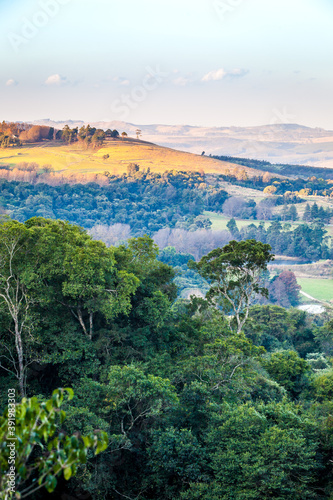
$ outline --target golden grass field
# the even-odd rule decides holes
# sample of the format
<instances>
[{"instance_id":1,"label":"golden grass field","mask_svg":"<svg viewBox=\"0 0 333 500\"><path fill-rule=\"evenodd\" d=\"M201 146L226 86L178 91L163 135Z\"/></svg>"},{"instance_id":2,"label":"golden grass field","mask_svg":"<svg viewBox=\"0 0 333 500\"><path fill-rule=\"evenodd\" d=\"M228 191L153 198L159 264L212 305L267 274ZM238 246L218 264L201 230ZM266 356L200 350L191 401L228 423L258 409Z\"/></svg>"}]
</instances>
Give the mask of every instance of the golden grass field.
<instances>
[{"instance_id":1,"label":"golden grass field","mask_svg":"<svg viewBox=\"0 0 333 500\"><path fill-rule=\"evenodd\" d=\"M17 149L8 149L0 150L0 164L7 165L14 167L23 162L36 162L41 166L47 164L51 165L55 172L77 174L102 173L108 170L112 175L125 173L129 163L136 163L140 165L141 169L150 167L152 172L164 172L165 170L202 171L206 173L223 173L226 169L243 168L228 162L223 162L204 156L178 151L142 141L128 140L110 140L105 143L104 147L98 150L84 149L78 145L60 145L54 141L36 145L30 145ZM249 175L258 175L259 171L244 167ZM104 161L103 156L108 154L109 158Z\"/></svg>"}]
</instances>

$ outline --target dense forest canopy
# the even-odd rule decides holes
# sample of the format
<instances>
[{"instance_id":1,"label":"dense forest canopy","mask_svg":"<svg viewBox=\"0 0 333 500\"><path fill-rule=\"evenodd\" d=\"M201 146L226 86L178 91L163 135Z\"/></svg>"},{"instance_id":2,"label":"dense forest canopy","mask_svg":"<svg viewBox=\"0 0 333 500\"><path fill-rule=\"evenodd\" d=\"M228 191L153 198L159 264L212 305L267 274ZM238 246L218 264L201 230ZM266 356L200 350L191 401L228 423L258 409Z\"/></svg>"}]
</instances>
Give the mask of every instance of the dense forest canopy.
<instances>
[{"instance_id":1,"label":"dense forest canopy","mask_svg":"<svg viewBox=\"0 0 333 500\"><path fill-rule=\"evenodd\" d=\"M35 217L25 222L3 221L0 227L0 256L2 264L0 280L0 373L2 386L16 388L18 395L39 396L18 408L17 419L29 429L25 405L30 404L31 422L42 410L44 423L39 435L25 434L26 443L49 442L49 453L44 454L36 447L34 457L19 470L20 488L24 492L40 474L44 474L42 484L57 498L63 495L100 499L140 498L148 499L217 499L244 498L262 499L281 498L293 500L329 499L333 493L332 466L333 437L332 433L333 325L328 315L309 317L305 312L272 305L254 305L255 298L266 294L265 278L271 255L270 244L249 240L242 242L236 240L204 257L195 266L208 281L207 298L193 297L191 301L177 300L174 265L183 265L190 256L167 249L158 257L158 248L148 236L133 238L115 248L94 240L83 229L65 222ZM66 399L64 391L51 393L56 387L70 387L75 391ZM59 425L53 408L66 410ZM6 416L0 432L2 447L6 437ZM43 488L32 495L36 500L47 496ZM51 436L60 424L62 431L54 442ZM230 299L236 305L236 314L230 311ZM1 407L6 405L7 395L2 392ZM105 432L94 440L92 431ZM56 441L62 449L60 456L54 447ZM2 475L3 492L8 483ZM244 286L248 290L244 301Z\"/></svg>"}]
</instances>

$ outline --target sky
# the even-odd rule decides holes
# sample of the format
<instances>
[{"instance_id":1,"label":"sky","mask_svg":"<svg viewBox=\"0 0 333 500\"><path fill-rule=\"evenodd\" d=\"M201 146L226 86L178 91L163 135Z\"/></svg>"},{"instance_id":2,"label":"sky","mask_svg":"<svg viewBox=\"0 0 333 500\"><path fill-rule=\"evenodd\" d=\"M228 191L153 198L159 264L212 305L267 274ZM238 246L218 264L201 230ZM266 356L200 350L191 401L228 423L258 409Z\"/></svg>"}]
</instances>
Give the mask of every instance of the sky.
<instances>
[{"instance_id":1,"label":"sky","mask_svg":"<svg viewBox=\"0 0 333 500\"><path fill-rule=\"evenodd\" d=\"M136 124L182 124L204 126L249 126L280 123L294 123L333 130L333 66L331 62L333 46L333 0L43 0L0 0L0 120L30 121L38 119L100 121L122 120Z\"/></svg>"}]
</instances>

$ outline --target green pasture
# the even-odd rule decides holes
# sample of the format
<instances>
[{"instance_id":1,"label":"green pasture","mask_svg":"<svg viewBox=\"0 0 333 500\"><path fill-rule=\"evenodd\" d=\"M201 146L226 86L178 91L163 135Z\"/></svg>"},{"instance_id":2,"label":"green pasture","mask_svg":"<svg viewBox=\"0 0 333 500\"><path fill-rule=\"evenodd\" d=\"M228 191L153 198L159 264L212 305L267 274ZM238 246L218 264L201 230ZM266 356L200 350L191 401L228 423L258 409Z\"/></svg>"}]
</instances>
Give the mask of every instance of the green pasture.
<instances>
[{"instance_id":1,"label":"green pasture","mask_svg":"<svg viewBox=\"0 0 333 500\"><path fill-rule=\"evenodd\" d=\"M303 278L298 278L297 280L298 284L302 287L302 291L306 293L319 300L328 301L333 300L333 279L325 279Z\"/></svg>"}]
</instances>

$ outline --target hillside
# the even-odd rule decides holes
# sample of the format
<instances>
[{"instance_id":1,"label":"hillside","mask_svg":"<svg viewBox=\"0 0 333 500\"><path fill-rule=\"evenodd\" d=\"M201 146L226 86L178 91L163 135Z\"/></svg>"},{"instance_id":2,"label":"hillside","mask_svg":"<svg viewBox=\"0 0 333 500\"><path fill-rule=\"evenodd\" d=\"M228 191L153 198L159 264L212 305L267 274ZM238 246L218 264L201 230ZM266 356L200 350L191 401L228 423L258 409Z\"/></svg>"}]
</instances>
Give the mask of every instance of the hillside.
<instances>
[{"instance_id":1,"label":"hillside","mask_svg":"<svg viewBox=\"0 0 333 500\"><path fill-rule=\"evenodd\" d=\"M168 147L199 154L204 150L208 154L217 155L236 156L244 158L253 158L278 163L317 166L315 167L333 167L333 131L329 131L319 128L312 128L290 123L279 123L270 125L250 127L207 127L183 125L165 125L161 124L141 125L117 121L89 123L93 126L101 129L116 128L120 132L124 130L130 135L134 135L137 128L142 130L142 139ZM57 122L46 120L39 120L33 123L44 125L53 126L60 129L67 123L72 127L81 126L86 123L80 120Z\"/></svg>"},{"instance_id":2,"label":"hillside","mask_svg":"<svg viewBox=\"0 0 333 500\"><path fill-rule=\"evenodd\" d=\"M7 148L0 151L0 165L9 165L13 168L24 162L35 162L41 166L47 164L52 166L55 172L63 173L63 175L98 174L108 171L112 174L124 174L129 163L137 163L142 168L149 168L154 172L163 172L167 170L200 171L207 173L223 173L228 169L232 171L245 169L250 177L261 173L260 171L244 167L228 162L224 162L200 155L179 151L143 141L132 139L119 140L105 140L105 145L98 150L90 149L84 149L77 144L65 145L50 141L39 144L26 145L18 149ZM110 156L104 159L106 155Z\"/></svg>"}]
</instances>

